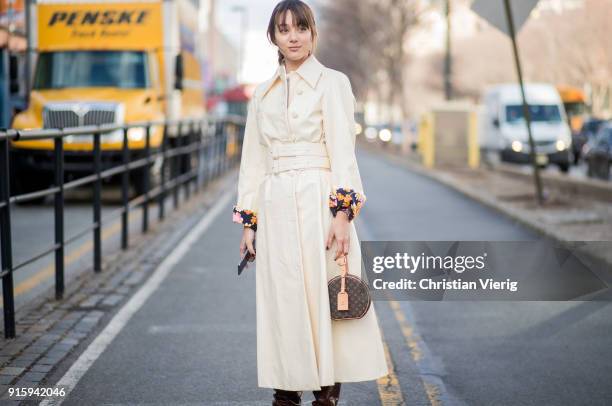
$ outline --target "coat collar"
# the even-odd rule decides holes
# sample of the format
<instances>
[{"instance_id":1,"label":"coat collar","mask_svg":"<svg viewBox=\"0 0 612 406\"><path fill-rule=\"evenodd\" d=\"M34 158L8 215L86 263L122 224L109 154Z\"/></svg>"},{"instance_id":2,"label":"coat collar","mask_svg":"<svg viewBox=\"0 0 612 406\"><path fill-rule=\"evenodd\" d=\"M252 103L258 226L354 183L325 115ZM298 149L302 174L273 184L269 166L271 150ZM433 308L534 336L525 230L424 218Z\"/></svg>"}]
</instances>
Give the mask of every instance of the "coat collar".
<instances>
[{"instance_id":1,"label":"coat collar","mask_svg":"<svg viewBox=\"0 0 612 406\"><path fill-rule=\"evenodd\" d=\"M314 89L316 86L323 71L324 67L316 58L314 55L310 55L298 68L295 72L303 79ZM265 96L266 94L276 82L280 78L284 83L287 73L284 64L280 64L273 77L268 80L264 86L263 92L261 97Z\"/></svg>"}]
</instances>

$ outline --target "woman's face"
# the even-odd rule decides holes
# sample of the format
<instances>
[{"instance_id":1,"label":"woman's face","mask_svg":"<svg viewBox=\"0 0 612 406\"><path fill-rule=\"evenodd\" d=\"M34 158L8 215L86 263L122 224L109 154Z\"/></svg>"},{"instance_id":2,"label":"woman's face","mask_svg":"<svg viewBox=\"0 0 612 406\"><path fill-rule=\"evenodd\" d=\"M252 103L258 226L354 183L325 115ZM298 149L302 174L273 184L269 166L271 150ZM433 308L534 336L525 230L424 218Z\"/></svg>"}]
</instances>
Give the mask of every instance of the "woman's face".
<instances>
[{"instance_id":1,"label":"woman's face","mask_svg":"<svg viewBox=\"0 0 612 406\"><path fill-rule=\"evenodd\" d=\"M297 62L307 58L313 46L311 29L303 25L299 26L295 26L293 22L293 14L288 10L285 14L285 21L276 25L275 34L276 44L286 60L293 62Z\"/></svg>"}]
</instances>

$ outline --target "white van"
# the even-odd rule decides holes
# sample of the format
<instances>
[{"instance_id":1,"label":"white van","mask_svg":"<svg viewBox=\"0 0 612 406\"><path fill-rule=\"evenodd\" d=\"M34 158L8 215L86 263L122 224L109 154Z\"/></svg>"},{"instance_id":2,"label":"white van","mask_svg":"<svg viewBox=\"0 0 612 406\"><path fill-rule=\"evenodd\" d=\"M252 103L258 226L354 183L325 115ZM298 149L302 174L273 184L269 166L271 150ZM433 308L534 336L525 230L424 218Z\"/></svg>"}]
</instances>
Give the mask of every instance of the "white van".
<instances>
[{"instance_id":1,"label":"white van","mask_svg":"<svg viewBox=\"0 0 612 406\"><path fill-rule=\"evenodd\" d=\"M486 88L482 98L483 108L480 120L480 148L485 159L500 159L507 162L524 163L530 163L529 154L530 150L527 127L523 115L522 98L519 85L512 83L494 85ZM571 131L568 124L563 104L557 89L552 85L544 83L530 83L524 85L526 98L530 108L532 136L534 140L536 152L536 162L541 166L545 166L550 163L558 165L563 172L567 172L573 159L571 144Z\"/></svg>"}]
</instances>

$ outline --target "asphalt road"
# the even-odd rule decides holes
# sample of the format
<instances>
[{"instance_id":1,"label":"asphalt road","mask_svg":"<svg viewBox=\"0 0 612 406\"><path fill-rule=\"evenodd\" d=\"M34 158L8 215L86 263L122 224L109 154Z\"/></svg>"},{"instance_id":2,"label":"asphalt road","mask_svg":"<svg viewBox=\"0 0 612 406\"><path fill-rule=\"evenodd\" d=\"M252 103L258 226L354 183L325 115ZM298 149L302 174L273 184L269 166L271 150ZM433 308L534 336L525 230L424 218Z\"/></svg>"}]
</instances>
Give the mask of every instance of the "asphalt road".
<instances>
[{"instance_id":1,"label":"asphalt road","mask_svg":"<svg viewBox=\"0 0 612 406\"><path fill-rule=\"evenodd\" d=\"M375 305L403 402L383 403L380 384L375 381L345 384L342 389L342 405L368 405L387 404L427 405L433 398L446 405L612 405L612 305L608 302L405 302L376 301ZM251 267L238 279L234 272L241 230L229 220L234 197L232 190L219 213L186 254L182 256L157 288L79 380L64 405L132 404L271 405L272 390L257 388L255 342L255 268ZM362 240L537 240L541 238L493 211L433 181L386 162L374 155L360 151L358 157L368 200L356 225ZM306 393L304 404L313 398Z\"/></svg>"}]
</instances>

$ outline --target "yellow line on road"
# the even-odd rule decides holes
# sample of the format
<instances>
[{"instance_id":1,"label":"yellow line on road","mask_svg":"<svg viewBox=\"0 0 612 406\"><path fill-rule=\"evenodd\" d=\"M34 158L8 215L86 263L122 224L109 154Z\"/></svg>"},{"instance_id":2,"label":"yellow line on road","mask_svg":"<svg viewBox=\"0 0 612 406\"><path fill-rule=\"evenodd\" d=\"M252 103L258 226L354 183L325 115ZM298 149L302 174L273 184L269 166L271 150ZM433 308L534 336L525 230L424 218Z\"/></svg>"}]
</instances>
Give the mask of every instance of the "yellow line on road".
<instances>
[{"instance_id":1,"label":"yellow line on road","mask_svg":"<svg viewBox=\"0 0 612 406\"><path fill-rule=\"evenodd\" d=\"M423 358L423 353L420 347L413 328L406 319L401 309L399 302L391 300L389 304L399 325L413 360L418 363ZM439 406L442 404L439 397L440 391L436 385L423 381L424 387L429 400L432 406Z\"/></svg>"},{"instance_id":2,"label":"yellow line on road","mask_svg":"<svg viewBox=\"0 0 612 406\"><path fill-rule=\"evenodd\" d=\"M389 370L389 374L377 380L377 384L382 406L401 406L406 405L401 391L401 387L395 371L395 367L387 344L383 337L383 343L386 360ZM383 333L381 329L381 336Z\"/></svg>"}]
</instances>

